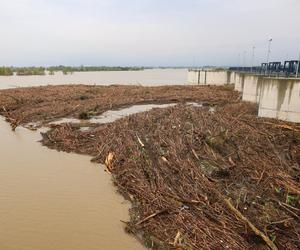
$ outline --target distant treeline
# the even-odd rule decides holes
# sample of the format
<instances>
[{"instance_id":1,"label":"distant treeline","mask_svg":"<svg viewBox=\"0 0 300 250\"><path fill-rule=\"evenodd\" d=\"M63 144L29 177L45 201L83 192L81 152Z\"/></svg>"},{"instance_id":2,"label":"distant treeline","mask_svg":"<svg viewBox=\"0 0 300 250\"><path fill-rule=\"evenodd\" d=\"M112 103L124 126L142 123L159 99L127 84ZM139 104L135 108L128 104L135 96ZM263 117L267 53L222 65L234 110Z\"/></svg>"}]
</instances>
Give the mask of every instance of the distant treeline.
<instances>
[{"instance_id":1,"label":"distant treeline","mask_svg":"<svg viewBox=\"0 0 300 250\"><path fill-rule=\"evenodd\" d=\"M116 66L118 67L99 66L83 66L75 67L65 66L59 65L61 66L53 66L46 69L50 71L51 72L55 71L70 72L79 72L98 71L134 71L143 70L146 68L142 67L122 67Z\"/></svg>"},{"instance_id":2,"label":"distant treeline","mask_svg":"<svg viewBox=\"0 0 300 250\"><path fill-rule=\"evenodd\" d=\"M4 67L0 67L0 76L10 76L14 74L15 73L20 76L29 75L45 75L45 72L46 68L42 67L6 67L2 66Z\"/></svg>"},{"instance_id":3,"label":"distant treeline","mask_svg":"<svg viewBox=\"0 0 300 250\"><path fill-rule=\"evenodd\" d=\"M29 75L45 75L47 70L51 76L55 73L53 72L62 71L64 75L70 73L75 72L79 72L100 71L137 71L146 69L143 67L122 67L116 66L118 67L98 66L83 66L75 67L67 66L59 65L61 66L41 67L0 67L0 75L4 76L13 75L15 71L15 73L20 76Z\"/></svg>"},{"instance_id":4,"label":"distant treeline","mask_svg":"<svg viewBox=\"0 0 300 250\"><path fill-rule=\"evenodd\" d=\"M20 68L14 68L17 75L21 76L30 75L45 75L45 68L43 67L24 67Z\"/></svg>"},{"instance_id":5,"label":"distant treeline","mask_svg":"<svg viewBox=\"0 0 300 250\"><path fill-rule=\"evenodd\" d=\"M10 67L0 67L0 75L4 76L8 76L13 75L13 71L14 72L12 68Z\"/></svg>"}]
</instances>

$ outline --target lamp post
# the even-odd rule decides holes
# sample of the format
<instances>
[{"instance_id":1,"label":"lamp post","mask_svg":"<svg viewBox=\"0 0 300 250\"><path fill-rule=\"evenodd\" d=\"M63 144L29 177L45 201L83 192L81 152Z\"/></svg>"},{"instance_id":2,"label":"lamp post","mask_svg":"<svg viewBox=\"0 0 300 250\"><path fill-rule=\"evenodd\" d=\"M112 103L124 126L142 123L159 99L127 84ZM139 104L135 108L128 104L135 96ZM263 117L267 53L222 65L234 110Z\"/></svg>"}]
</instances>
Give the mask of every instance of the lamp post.
<instances>
[{"instance_id":1,"label":"lamp post","mask_svg":"<svg viewBox=\"0 0 300 250\"><path fill-rule=\"evenodd\" d=\"M245 72L246 70L246 51L243 51L243 68Z\"/></svg>"},{"instance_id":2,"label":"lamp post","mask_svg":"<svg viewBox=\"0 0 300 250\"><path fill-rule=\"evenodd\" d=\"M268 73L268 69L269 61L271 50L271 45L272 39L273 38L269 39L268 47L267 56L266 74Z\"/></svg>"},{"instance_id":3,"label":"lamp post","mask_svg":"<svg viewBox=\"0 0 300 250\"><path fill-rule=\"evenodd\" d=\"M195 62L195 56L193 56L193 64L192 68L195 69L196 69Z\"/></svg>"}]
</instances>

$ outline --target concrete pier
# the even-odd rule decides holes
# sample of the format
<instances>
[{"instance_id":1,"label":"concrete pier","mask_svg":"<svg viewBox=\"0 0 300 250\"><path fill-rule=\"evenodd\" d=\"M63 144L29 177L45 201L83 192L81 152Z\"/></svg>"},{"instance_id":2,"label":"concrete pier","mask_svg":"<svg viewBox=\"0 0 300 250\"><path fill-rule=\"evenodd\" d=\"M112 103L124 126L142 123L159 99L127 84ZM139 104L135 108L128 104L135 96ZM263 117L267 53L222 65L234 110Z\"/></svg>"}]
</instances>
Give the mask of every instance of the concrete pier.
<instances>
[{"instance_id":1,"label":"concrete pier","mask_svg":"<svg viewBox=\"0 0 300 250\"><path fill-rule=\"evenodd\" d=\"M189 70L188 77L188 82L191 84L206 85L218 85L235 84L235 90L242 93L242 100L259 104L259 109L258 116L263 117L275 118L287 121L300 123L300 78L289 78L269 77L247 73L228 71L230 70Z\"/></svg>"},{"instance_id":2,"label":"concrete pier","mask_svg":"<svg viewBox=\"0 0 300 250\"><path fill-rule=\"evenodd\" d=\"M228 83L232 84L235 84L236 80L236 72L232 71L230 73L230 82Z\"/></svg>"},{"instance_id":3,"label":"concrete pier","mask_svg":"<svg viewBox=\"0 0 300 250\"><path fill-rule=\"evenodd\" d=\"M244 87L244 76L245 74L240 72L236 72L235 75L235 87L234 89L239 92L242 92Z\"/></svg>"},{"instance_id":4,"label":"concrete pier","mask_svg":"<svg viewBox=\"0 0 300 250\"><path fill-rule=\"evenodd\" d=\"M243 101L247 101L257 103L259 103L261 90L262 81L263 77L259 75L250 75L245 74L244 77L243 81L242 98Z\"/></svg>"},{"instance_id":5,"label":"concrete pier","mask_svg":"<svg viewBox=\"0 0 300 250\"><path fill-rule=\"evenodd\" d=\"M258 116L263 117L275 118L287 121L296 122L300 122L300 79L276 78L263 78L261 86L261 91L259 105L259 109Z\"/></svg>"},{"instance_id":6,"label":"concrete pier","mask_svg":"<svg viewBox=\"0 0 300 250\"><path fill-rule=\"evenodd\" d=\"M206 69L208 70L202 69L196 70L189 70L188 75L188 83L190 84L205 85L223 85L230 84L233 80L231 77L231 71L214 69Z\"/></svg>"}]
</instances>

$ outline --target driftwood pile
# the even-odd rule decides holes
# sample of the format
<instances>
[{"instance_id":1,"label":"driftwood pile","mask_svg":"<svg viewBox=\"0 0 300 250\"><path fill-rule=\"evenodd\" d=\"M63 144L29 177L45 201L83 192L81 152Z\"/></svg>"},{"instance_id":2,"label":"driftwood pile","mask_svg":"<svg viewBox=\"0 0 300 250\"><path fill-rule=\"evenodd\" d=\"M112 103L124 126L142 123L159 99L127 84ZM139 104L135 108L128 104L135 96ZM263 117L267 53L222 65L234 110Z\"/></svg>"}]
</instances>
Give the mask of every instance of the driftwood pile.
<instances>
[{"instance_id":1,"label":"driftwood pile","mask_svg":"<svg viewBox=\"0 0 300 250\"><path fill-rule=\"evenodd\" d=\"M57 92L55 99L50 94L54 89L28 89L22 106L10 97L10 92L0 93L0 103L6 110L1 112L9 119L17 120L23 115L23 122L38 121L44 122L67 114L76 115L83 111L87 112L97 104L99 113L108 109L106 102L111 99L114 107L157 100L161 102L179 102L176 106L163 109L156 109L126 117L109 124L100 124L87 131L82 131L74 124L65 124L52 126L51 130L43 135L42 144L54 149L91 155L95 162L104 163L113 176L114 182L122 194L132 201L131 220L127 224L127 230L143 240L148 246L158 249L300 249L300 125L269 119L257 118L256 105L239 102L237 93L217 87L189 87L185 90L180 87L168 87L170 92L166 93L164 87L156 88L130 87L116 87L113 93L122 92L123 101L116 98L104 87L95 94L85 86L79 86L71 91L65 91L65 97ZM218 104L215 110L205 107L197 107L180 103L188 100ZM40 91L41 102L36 104L27 97L36 98L36 91ZM91 91L87 98L74 101L74 97L86 92ZM79 102L71 110L68 104ZM20 98L23 94L15 93L13 97ZM65 108L59 107L65 102Z\"/></svg>"},{"instance_id":2,"label":"driftwood pile","mask_svg":"<svg viewBox=\"0 0 300 250\"><path fill-rule=\"evenodd\" d=\"M123 86L119 85L109 86L68 85L67 85L53 86L9 89L0 91L0 115L4 115L14 128L20 125L24 125L30 122L41 122L45 124L59 118L70 117L86 119L112 109L116 109L136 104L181 102L194 101L208 102L212 104L221 104L229 102L235 102L238 98L238 93L233 91L229 87L206 86L167 86L153 87L131 86Z\"/></svg>"},{"instance_id":3,"label":"driftwood pile","mask_svg":"<svg viewBox=\"0 0 300 250\"><path fill-rule=\"evenodd\" d=\"M129 231L142 237L149 245L157 248L200 249L300 249L300 127L290 124L268 119L260 119L255 116L256 108L249 104L237 103L218 107L214 113L208 109L184 105L155 110L130 116L110 124L101 125L88 132L83 132L69 124L57 126L44 135L43 143L50 148L92 155L94 161L105 163L108 169L113 175L115 183L121 192L132 200L134 206L131 212L131 220L127 226Z\"/></svg>"}]
</instances>

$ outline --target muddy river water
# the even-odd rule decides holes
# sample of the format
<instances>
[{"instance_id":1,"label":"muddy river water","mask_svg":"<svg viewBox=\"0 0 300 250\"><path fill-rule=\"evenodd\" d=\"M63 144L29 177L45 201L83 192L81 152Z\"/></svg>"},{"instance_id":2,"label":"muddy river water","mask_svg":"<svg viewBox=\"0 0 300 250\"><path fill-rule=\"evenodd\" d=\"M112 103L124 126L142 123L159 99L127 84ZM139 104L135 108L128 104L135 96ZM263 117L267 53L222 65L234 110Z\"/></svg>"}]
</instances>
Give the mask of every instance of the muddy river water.
<instances>
[{"instance_id":1,"label":"muddy river water","mask_svg":"<svg viewBox=\"0 0 300 250\"><path fill-rule=\"evenodd\" d=\"M0 118L0 250L33 250L37 249L50 250L85 250L102 249L113 250L117 249L132 250L144 248L135 238L125 233L122 221L129 220L128 211L130 204L119 195L112 183L110 175L104 171L104 167L90 162L90 157L51 150L43 146L37 141L41 139L39 131L34 132L19 126L14 133L1 115ZM65 76L58 72L55 76L0 77L0 89L51 84L70 84L75 83L98 84L129 84L143 83L147 85L166 84L184 84L186 76L186 70L147 70L149 71L126 72L98 72L76 73ZM119 112L106 113L96 119L101 119L105 122L117 119L125 115L155 107L139 107Z\"/></svg>"},{"instance_id":2,"label":"muddy river water","mask_svg":"<svg viewBox=\"0 0 300 250\"><path fill-rule=\"evenodd\" d=\"M105 172L103 167L98 164L90 163L90 157L64 153L48 149L37 142L40 138L39 132L30 131L24 128L19 128L13 133L3 118L0 118L0 204L0 250L11 249L21 250L42 249L144 249L138 241L125 233L121 220L128 220L128 212L129 204L118 194L112 184L110 175Z\"/></svg>"},{"instance_id":3,"label":"muddy river water","mask_svg":"<svg viewBox=\"0 0 300 250\"><path fill-rule=\"evenodd\" d=\"M91 72L76 72L67 75L63 75L62 72L57 72L53 75L35 76L0 76L0 89L7 88L19 87L34 86L46 85L69 84L94 84L98 85L119 84L130 84L153 85L181 85L187 83L187 69L146 69L148 70L136 71L113 71Z\"/></svg>"}]
</instances>

